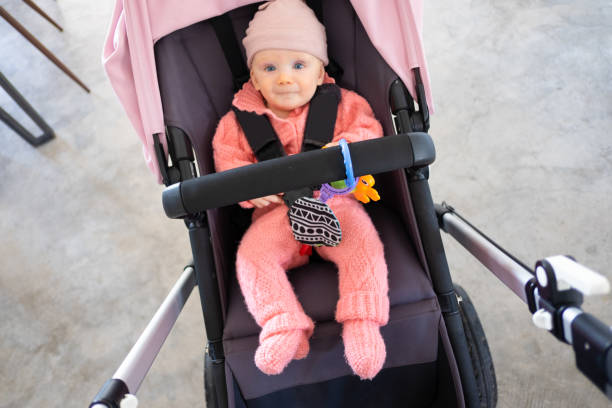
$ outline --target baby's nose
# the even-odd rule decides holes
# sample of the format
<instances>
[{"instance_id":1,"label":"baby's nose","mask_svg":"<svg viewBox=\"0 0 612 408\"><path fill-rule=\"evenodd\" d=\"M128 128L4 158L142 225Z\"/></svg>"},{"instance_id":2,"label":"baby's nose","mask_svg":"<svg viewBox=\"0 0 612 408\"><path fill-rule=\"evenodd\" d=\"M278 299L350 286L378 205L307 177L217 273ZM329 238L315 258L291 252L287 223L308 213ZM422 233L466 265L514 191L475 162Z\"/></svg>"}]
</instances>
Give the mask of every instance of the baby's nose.
<instances>
[{"instance_id":1,"label":"baby's nose","mask_svg":"<svg viewBox=\"0 0 612 408\"><path fill-rule=\"evenodd\" d=\"M280 72L278 78L278 84L284 85L285 84L290 84L292 83L292 79L291 76L284 72Z\"/></svg>"}]
</instances>

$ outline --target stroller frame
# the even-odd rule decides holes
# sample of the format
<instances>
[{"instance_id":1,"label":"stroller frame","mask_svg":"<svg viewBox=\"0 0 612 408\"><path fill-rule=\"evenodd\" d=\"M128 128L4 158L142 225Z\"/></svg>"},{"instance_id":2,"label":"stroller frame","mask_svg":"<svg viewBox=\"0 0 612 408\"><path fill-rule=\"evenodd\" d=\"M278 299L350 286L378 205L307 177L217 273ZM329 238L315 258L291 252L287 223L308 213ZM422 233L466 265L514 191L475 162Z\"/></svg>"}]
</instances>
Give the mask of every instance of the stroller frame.
<instances>
[{"instance_id":1,"label":"stroller frame","mask_svg":"<svg viewBox=\"0 0 612 408\"><path fill-rule=\"evenodd\" d=\"M435 151L430 136L421 132L427 130L429 117L426 109L416 110L414 101L402 83L398 79L390 89L392 112L395 116L396 135L376 140L350 144L351 155L356 176L371 173L377 173L406 167L408 186L412 199L434 290L437 296L462 380L462 392L469 406L478 406L483 391L478 389L455 292L444 253L438 224L428 184L428 165L435 160ZM242 200L234 195L259 196L266 193L232 189L233 182L227 178L220 180L221 173L195 178L194 160L189 139L181 129L169 126L168 131L169 153L174 166L168 167L161 153L161 144L156 134L156 143L164 180L170 186L164 191L163 202L166 213L170 218L184 218L189 233L194 263L187 266L172 293L181 294L181 301L167 299L165 303L172 305L177 317L188 295L196 281L199 290L208 342L205 353L206 383L214 398L213 406L226 407L227 403L224 350L222 341L223 327L222 309L205 209L215 207ZM134 369L138 374L126 375L126 366L122 366L96 397L92 405L118 403L128 391L135 392L143 378L132 379L147 371L153 360ZM279 167L297 168L295 162L305 156L303 165L313 168L325 168L324 163L337 162L338 148L321 150L273 160L247 167L275 164ZM312 180L313 172L300 172L299 165L296 174L301 174L305 179L290 177L293 189L301 185L316 185L319 180ZM383 161L371 155L373 143L384 152L396 152L395 156ZM345 168L334 165L335 174L314 174L323 179L341 179ZM211 202L211 196L199 193L202 182L210 184L204 188L223 191ZM232 175L247 186L255 186L244 179L249 170ZM418 106L425 107L424 96L422 90L418 96ZM267 189L278 188L271 179ZM419 71L414 70L418 85L420 81ZM293 161L291 167L277 162ZM495 392L489 391L492 402L496 399ZM118 380L127 377L129 381L117 384ZM162 306L158 315L168 314ZM211 396L207 394L207 401L211 404ZM142 347L143 341L134 347ZM154 332L153 328L144 331ZM167 335L170 328L166 325ZM190 210L197 206L197 211ZM162 347L156 344L153 348Z\"/></svg>"},{"instance_id":2,"label":"stroller frame","mask_svg":"<svg viewBox=\"0 0 612 408\"><path fill-rule=\"evenodd\" d=\"M395 117L396 135L376 140L351 144L351 154L356 175L384 172L400 168L405 168L408 190L412 201L428 269L448 334L461 379L459 392L468 407L496 405L496 385L486 342L477 350L466 340L470 327L461 304L469 301L462 290L453 286L439 230L444 229L465 246L528 305L531 312L545 311L552 316L550 332L563 341L574 346L578 368L612 399L612 335L607 326L579 309L583 297L577 289L558 286L559 277L554 265L544 260L535 265L544 269L544 279L518 261L465 221L449 205L434 206L428 183L428 166L436 158L431 137L425 133L429 128L427 106L422 90L418 94L418 109L403 84L397 80L390 92L392 112ZM135 394L194 286L198 285L208 343L205 353L205 384L209 406L227 407L227 393L225 377L225 358L222 340L223 328L223 314L206 210L251 198L286 190L343 178L345 170L338 158L339 148L300 154L197 178L190 139L181 128L169 126L166 135L154 135L158 162L164 182L170 186L163 192L163 204L167 215L172 218L183 218L189 231L193 259L124 362L91 403L90 407L119 407L126 394ZM249 178L258 179L265 177L271 181L263 187L250 182L242 191L234 188L235 183ZM296 168L298 174L278 180L270 178L281 168ZM160 137L167 137L171 166L165 160ZM373 146L385 152L384 161L368 156ZM213 189L222 191L217 198L205 193ZM488 379L484 383L480 375L488 368ZM418 85L421 78L416 68L413 72ZM307 166L318 170L308 172L299 172ZM483 365L475 368L475 362Z\"/></svg>"},{"instance_id":3,"label":"stroller frame","mask_svg":"<svg viewBox=\"0 0 612 408\"><path fill-rule=\"evenodd\" d=\"M451 235L522 300L526 303L532 314L545 307L555 315L554 326L548 330L561 341L574 346L577 367L603 392L612 400L612 335L607 325L579 308L582 298L581 292L574 288L562 289L555 287L553 297L532 270L501 247L471 224L447 204L435 205L435 214L427 209L427 202L432 203L428 185L426 164L433 162L430 140L425 133L412 133L399 136L409 139L417 156L422 154L414 161L419 165L406 170L410 177L408 183L414 202L423 201L425 205L415 205L425 250L429 255L437 251L438 256L429 256L432 279L448 329L456 359L460 368L463 392L467 407L477 407L488 402L495 406L496 396L495 384L478 384L473 371L474 350L471 353L465 340L465 324L462 317L461 303L465 295L461 287L453 286L443 250L439 228ZM95 408L119 408L121 402L127 395L136 393L194 287L198 286L208 341L205 353L205 385L209 406L227 407L227 399L222 338L223 325L220 300L216 278L209 233L205 211L184 218L189 231L194 258L185 268L181 276L147 327L113 377L106 382L89 406ZM175 166L166 170L188 180L194 176L193 158L188 139L180 129L169 127L168 133L171 155ZM167 214L178 219L176 201L181 182L165 189L163 197ZM395 112L401 130L420 120L400 109ZM551 281L558 281L556 269L548 264L545 272ZM354 163L356 170L361 168L363 160L356 159ZM545 264L546 260L536 262L538 266ZM332 148L319 153L332 153Z\"/></svg>"},{"instance_id":4,"label":"stroller frame","mask_svg":"<svg viewBox=\"0 0 612 408\"><path fill-rule=\"evenodd\" d=\"M544 307L549 308L555 316L550 332L561 341L572 345L575 352L577 367L603 392L612 400L612 335L607 325L580 309L581 292L574 288L560 290L552 284L557 300L552 301L540 279L536 279L534 272L458 214L451 206L445 203L435 206L436 224L453 237L520 298L526 303L532 314ZM119 408L122 400L136 393L195 286L199 287L208 342L205 352L205 387L207 394L207 406L227 406L227 395L224 366L223 346L220 340L222 329L221 309L212 256L195 256L194 261L187 265L175 285L116 372L103 386L90 404L90 408ZM466 297L461 287L454 286L448 295L441 298L449 301L444 315L445 319L456 324L455 328L463 332L465 328L461 318L461 301L457 302L459 296ZM466 377L461 377L467 407L476 407L487 402L486 397L495 406L496 390L495 384L482 388L471 375L475 401L467 399L468 391ZM201 221L186 221L195 254L199 248L211 255L208 227ZM460 342L455 356L458 361L463 357L471 367L473 355L465 348L463 356L459 355L466 342ZM546 268L547 277L556 282L558 272L549 263ZM435 225L430 231L434 236L434 241L441 243L439 231ZM559 300L559 294L574 296L574 301ZM424 188L428 190L426 177L416 177ZM441 257L440 265L446 266L445 258ZM432 224L425 224L422 228L431 228ZM171 130L169 134L176 137L177 133ZM488 395L482 393L488 390L494 392ZM182 144L184 139L179 138L178 145ZM540 266L547 261L537 261ZM171 143L177 139L170 137Z\"/></svg>"},{"instance_id":5,"label":"stroller frame","mask_svg":"<svg viewBox=\"0 0 612 408\"><path fill-rule=\"evenodd\" d=\"M411 96L399 79L391 86L390 95L397 133L406 140L386 138L375 142L406 142L412 151L413 161L406 169L408 185L415 211L433 286L442 309L442 313L462 380L463 393L470 406L477 406L484 390L478 390L456 296L445 257L436 216L430 209L434 208L429 188L427 166L435 160L435 152L431 138L425 133L414 133L428 130L429 120L419 69L414 69L418 90L418 105L425 108L417 111ZM218 289L209 231L205 212L192 213L184 207L191 207L190 201L202 209L217 207L220 201L233 202L242 200L231 195L239 189L232 188L232 182L225 180L213 180L214 185L210 185L205 188L222 192L214 204L201 201L210 198L205 195L198 195L185 199L189 186L185 183L174 183L164 192L163 202L167 215L172 218L184 217L189 232L193 255L193 260L204 316L208 344L206 348L205 367L208 371L207 385L217 398L213 406L227 407L227 398L224 351L222 342L223 326L220 295ZM169 127L169 133L172 156L182 180L205 181L201 179L193 179L193 166L186 163L191 161L189 140L180 129ZM397 168L392 160L386 162L391 164L388 169L364 170L359 167L359 159L365 156L354 147L356 143L351 146L351 157L354 157L355 175L379 172ZM311 185L316 183L299 179L298 174L308 174L295 165L278 167L295 168L293 177L284 177L293 181L291 187L277 186L267 187L271 190L294 188L299 185ZM240 194L253 197L267 194L261 192L255 193L243 188ZM320 163L330 162L322 153L337 154L332 148L321 153ZM309 167L322 167L312 163L315 158L309 158L304 164ZM241 182L246 185L257 185L244 179L247 174L240 174ZM370 159L368 166L381 166L375 159ZM386 152L403 149L384 148ZM262 177L254 174L253 180Z\"/></svg>"}]
</instances>

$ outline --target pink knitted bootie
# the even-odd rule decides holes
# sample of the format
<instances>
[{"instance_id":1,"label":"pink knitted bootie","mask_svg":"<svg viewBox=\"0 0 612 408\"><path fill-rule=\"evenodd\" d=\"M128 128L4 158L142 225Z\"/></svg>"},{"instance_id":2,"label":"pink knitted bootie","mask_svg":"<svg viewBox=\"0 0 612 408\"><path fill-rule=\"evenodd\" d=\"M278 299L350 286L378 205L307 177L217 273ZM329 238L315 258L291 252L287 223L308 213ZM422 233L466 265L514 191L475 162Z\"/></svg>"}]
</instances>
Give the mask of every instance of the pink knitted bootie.
<instances>
[{"instance_id":1,"label":"pink knitted bootie","mask_svg":"<svg viewBox=\"0 0 612 408\"><path fill-rule=\"evenodd\" d=\"M264 325L260 337L260 344L255 353L255 364L264 373L270 375L280 374L289 363L294 359L300 359L305 358L309 351L308 339L313 332L314 324L306 315L294 313L283 313L272 318Z\"/></svg>"},{"instance_id":2,"label":"pink knitted bootie","mask_svg":"<svg viewBox=\"0 0 612 408\"><path fill-rule=\"evenodd\" d=\"M374 378L381 369L384 363L386 356L386 350L383 338L380 333L379 324L369 320L357 319L352 320L348 320L343 323L343 333L342 333L345 350L345 356L354 373L358 375L362 380Z\"/></svg>"},{"instance_id":3,"label":"pink knitted bootie","mask_svg":"<svg viewBox=\"0 0 612 408\"><path fill-rule=\"evenodd\" d=\"M303 331L303 334L302 339L295 354L294 359L299 360L306 358L310 350L308 338L306 331Z\"/></svg>"},{"instance_id":4,"label":"pink knitted bootie","mask_svg":"<svg viewBox=\"0 0 612 408\"><path fill-rule=\"evenodd\" d=\"M257 349L255 355L255 364L264 373L270 375L275 375L280 374L289 363L296 355L303 338L305 337L303 330L292 330L279 333L273 335L264 340Z\"/></svg>"}]
</instances>

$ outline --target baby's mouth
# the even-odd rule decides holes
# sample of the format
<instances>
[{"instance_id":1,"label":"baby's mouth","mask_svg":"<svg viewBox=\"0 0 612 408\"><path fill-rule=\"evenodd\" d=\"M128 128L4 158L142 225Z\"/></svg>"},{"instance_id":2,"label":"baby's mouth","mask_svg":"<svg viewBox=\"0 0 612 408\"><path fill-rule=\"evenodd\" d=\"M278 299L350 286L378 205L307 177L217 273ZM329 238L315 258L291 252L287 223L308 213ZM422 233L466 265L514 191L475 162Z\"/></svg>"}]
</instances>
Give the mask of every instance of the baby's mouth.
<instances>
[{"instance_id":1,"label":"baby's mouth","mask_svg":"<svg viewBox=\"0 0 612 408\"><path fill-rule=\"evenodd\" d=\"M296 93L298 91L292 90L280 90L276 92L279 95L287 95Z\"/></svg>"}]
</instances>

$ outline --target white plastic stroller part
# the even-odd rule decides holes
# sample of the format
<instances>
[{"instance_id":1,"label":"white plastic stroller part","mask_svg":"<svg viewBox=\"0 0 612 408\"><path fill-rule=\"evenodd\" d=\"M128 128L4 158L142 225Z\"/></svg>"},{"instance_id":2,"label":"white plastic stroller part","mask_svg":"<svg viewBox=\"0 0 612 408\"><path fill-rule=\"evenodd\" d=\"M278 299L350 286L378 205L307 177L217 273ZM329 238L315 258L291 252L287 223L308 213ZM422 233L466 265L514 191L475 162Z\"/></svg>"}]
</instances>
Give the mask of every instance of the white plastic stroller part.
<instances>
[{"instance_id":1,"label":"white plastic stroller part","mask_svg":"<svg viewBox=\"0 0 612 408\"><path fill-rule=\"evenodd\" d=\"M545 258L546 260L553 268L557 279L557 285L559 290L565 290L572 287L578 290L586 296L606 294L610 292L610 283L606 277L580 264L568 257L560 255ZM548 286L547 277L542 267L537 267L536 272L539 283L543 286Z\"/></svg>"}]
</instances>

